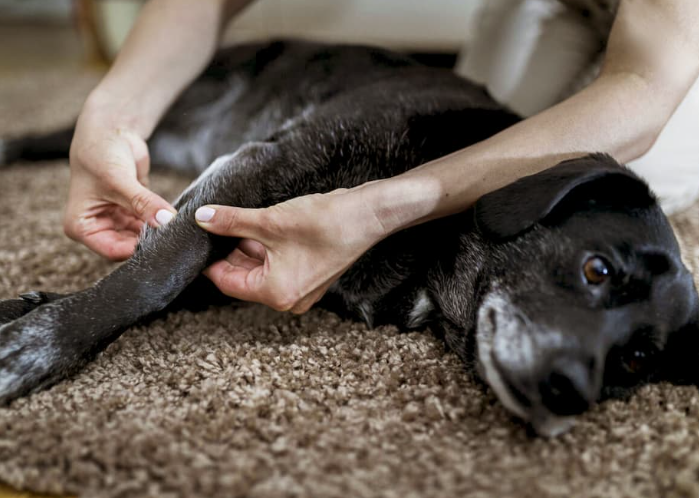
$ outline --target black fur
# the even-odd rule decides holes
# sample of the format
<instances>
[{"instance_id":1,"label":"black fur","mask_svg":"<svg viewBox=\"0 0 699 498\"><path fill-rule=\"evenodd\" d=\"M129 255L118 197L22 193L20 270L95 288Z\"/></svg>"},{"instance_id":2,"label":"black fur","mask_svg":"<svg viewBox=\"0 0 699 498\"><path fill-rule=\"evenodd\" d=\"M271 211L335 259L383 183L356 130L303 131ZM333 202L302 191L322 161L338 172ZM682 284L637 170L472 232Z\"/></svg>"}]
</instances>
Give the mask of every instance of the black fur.
<instances>
[{"instance_id":1,"label":"black fur","mask_svg":"<svg viewBox=\"0 0 699 498\"><path fill-rule=\"evenodd\" d=\"M595 155L561 164L483 197L471 211L399 232L371 249L342 276L319 304L372 325L392 323L407 329L432 324L467 364L475 364L510 409L532 422L540 433L555 433L550 420L582 411L598 397L624 395L640 383L665 379L694 381L691 364L696 357L697 297L691 276L682 263L672 230L644 182L607 156ZM0 303L0 378L0 401L6 401L66 377L138 320L184 304L213 302L216 298L199 273L208 265L232 251L238 240L210 235L196 226L193 212L204 203L261 208L301 195L332 190L391 176L482 140L517 122L518 118L492 100L483 89L444 70L429 69L404 56L373 48L277 42L225 50L169 111L149 143L153 161L200 173L218 157L236 151L192 185L176 202L179 215L164 228L146 230L133 257L104 280L76 294ZM586 284L580 270L590 256L604 257L613 273L603 286ZM650 350L657 354L651 367L637 375L628 373L627 349ZM15 159L41 156L42 139L13 143ZM680 369L663 351L666 346L684 362Z\"/></svg>"}]
</instances>

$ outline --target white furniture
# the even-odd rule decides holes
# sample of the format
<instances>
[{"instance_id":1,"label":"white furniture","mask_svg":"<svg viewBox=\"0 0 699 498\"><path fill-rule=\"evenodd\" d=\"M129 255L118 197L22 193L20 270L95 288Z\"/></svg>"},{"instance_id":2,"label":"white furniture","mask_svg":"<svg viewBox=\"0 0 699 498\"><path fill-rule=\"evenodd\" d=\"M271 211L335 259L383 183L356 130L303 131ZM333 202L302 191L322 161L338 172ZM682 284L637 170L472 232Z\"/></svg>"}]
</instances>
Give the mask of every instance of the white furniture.
<instances>
[{"instance_id":1,"label":"white furniture","mask_svg":"<svg viewBox=\"0 0 699 498\"><path fill-rule=\"evenodd\" d=\"M224 37L224 43L280 37L289 37L372 44L425 52L456 52L463 44L475 11L482 0L256 0L239 16L229 26ZM140 0L98 0L91 3L106 53L111 57L117 52L136 16L141 4Z\"/></svg>"},{"instance_id":2,"label":"white furniture","mask_svg":"<svg viewBox=\"0 0 699 498\"><path fill-rule=\"evenodd\" d=\"M478 21L478 34L457 65L457 72L486 86L496 99L524 116L531 116L553 105L569 94L571 88L581 88L598 69L600 48L598 32L579 16L573 14L555 0L488 0ZM699 141L696 136L699 129L699 79L672 117L647 155L629 163L629 167L646 179L658 196L665 211L671 213L687 208L699 198ZM633 119L632 111L627 118Z\"/></svg>"}]
</instances>

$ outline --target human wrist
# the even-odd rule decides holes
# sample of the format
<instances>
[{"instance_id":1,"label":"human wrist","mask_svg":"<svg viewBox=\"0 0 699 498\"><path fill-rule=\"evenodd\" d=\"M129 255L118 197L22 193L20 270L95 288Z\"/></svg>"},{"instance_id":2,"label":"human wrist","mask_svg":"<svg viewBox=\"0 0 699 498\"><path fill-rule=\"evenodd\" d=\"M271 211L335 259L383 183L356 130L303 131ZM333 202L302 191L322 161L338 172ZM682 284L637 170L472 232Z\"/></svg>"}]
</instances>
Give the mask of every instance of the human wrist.
<instances>
[{"instance_id":1,"label":"human wrist","mask_svg":"<svg viewBox=\"0 0 699 498\"><path fill-rule=\"evenodd\" d=\"M381 239L401 230L434 218L438 204L443 192L439 182L436 178L426 175L403 174L395 177L366 183L354 189L360 197L361 206L367 211L366 216L371 216L377 221L379 233L376 235Z\"/></svg>"},{"instance_id":2,"label":"human wrist","mask_svg":"<svg viewBox=\"0 0 699 498\"><path fill-rule=\"evenodd\" d=\"M123 92L113 92L101 85L91 92L85 102L81 111L80 118L91 121L97 126L110 128L123 131L127 130L134 133L145 140L151 135L158 119L145 106L139 107L137 102L127 94Z\"/></svg>"}]
</instances>

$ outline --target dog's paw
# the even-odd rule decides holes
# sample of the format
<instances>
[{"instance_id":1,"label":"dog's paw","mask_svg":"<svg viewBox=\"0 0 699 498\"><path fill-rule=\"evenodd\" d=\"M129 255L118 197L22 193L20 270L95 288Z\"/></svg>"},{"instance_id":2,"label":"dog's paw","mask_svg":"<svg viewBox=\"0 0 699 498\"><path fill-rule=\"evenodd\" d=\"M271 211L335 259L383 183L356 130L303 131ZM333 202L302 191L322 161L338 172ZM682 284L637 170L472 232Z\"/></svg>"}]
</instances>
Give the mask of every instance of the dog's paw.
<instances>
[{"instance_id":1,"label":"dog's paw","mask_svg":"<svg viewBox=\"0 0 699 498\"><path fill-rule=\"evenodd\" d=\"M0 300L0 325L11 322L25 315L42 305L63 297L63 295L38 291L33 291L20 295L18 299L14 299Z\"/></svg>"},{"instance_id":2,"label":"dog's paw","mask_svg":"<svg viewBox=\"0 0 699 498\"><path fill-rule=\"evenodd\" d=\"M15 320L0 326L0 405L4 405L16 398L52 384L64 378L71 370L71 366L77 363L75 355L70 354L70 348L60 342L50 304L46 305Z\"/></svg>"}]
</instances>

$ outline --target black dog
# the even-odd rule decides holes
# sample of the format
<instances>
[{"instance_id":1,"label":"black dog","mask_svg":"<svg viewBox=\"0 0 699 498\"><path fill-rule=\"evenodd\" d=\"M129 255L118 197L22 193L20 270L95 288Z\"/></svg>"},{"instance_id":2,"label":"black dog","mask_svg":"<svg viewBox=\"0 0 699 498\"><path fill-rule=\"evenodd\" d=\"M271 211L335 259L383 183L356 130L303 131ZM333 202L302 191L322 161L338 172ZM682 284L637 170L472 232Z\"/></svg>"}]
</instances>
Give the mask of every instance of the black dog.
<instances>
[{"instance_id":1,"label":"black dog","mask_svg":"<svg viewBox=\"0 0 699 498\"><path fill-rule=\"evenodd\" d=\"M584 412L596 399L627 394L640 384L653 381L694 382L699 308L692 276L683 265L673 232L646 184L608 156L595 155L562 163L483 197L470 211L396 233L369 251L332 288L320 304L342 314L365 320L370 325L393 323L407 330L430 324L442 332L449 347L477 370L511 411L530 422L539 433L553 435L567 428L570 416ZM372 48L277 42L272 44L241 47L222 52L170 110L151 140L152 159L201 174L176 202L179 215L163 229L145 229L134 257L91 288L66 296L36 293L0 305L0 401L7 401L60 380L77 369L136 322L162 310L217 298L200 290L207 284L200 274L206 266L231 252L238 240L210 235L195 225L194 210L205 203L259 208L305 194L328 191L394 175L493 135L519 120L480 89L447 71L427 68L404 56ZM66 154L68 133L51 136L5 142L6 160Z\"/></svg>"}]
</instances>

